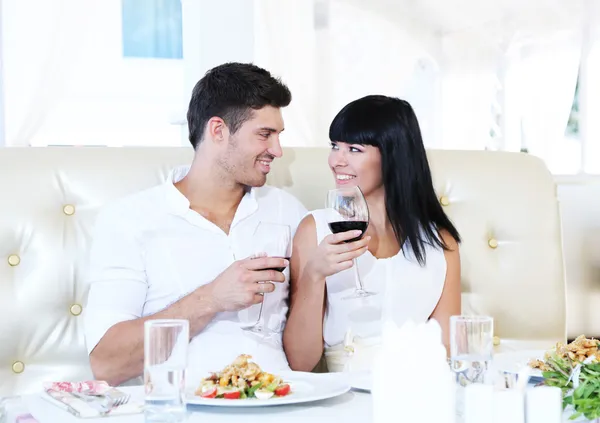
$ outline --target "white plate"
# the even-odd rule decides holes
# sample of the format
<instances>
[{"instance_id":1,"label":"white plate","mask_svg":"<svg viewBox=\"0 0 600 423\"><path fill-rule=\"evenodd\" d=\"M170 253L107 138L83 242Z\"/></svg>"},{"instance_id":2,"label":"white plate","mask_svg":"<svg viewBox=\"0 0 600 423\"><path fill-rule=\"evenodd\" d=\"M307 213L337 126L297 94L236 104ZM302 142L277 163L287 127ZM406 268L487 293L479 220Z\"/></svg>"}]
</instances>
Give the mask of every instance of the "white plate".
<instances>
[{"instance_id":1,"label":"white plate","mask_svg":"<svg viewBox=\"0 0 600 423\"><path fill-rule=\"evenodd\" d=\"M291 385L291 393L284 397L273 397L267 400L261 400L253 398L235 400L219 399L214 398L210 399L195 396L191 391L186 396L186 404L228 407L260 407L303 403L321 400L338 396L348 392L351 388L346 379L341 375L337 375L333 373L321 374L289 371L276 373Z\"/></svg>"},{"instance_id":2,"label":"white plate","mask_svg":"<svg viewBox=\"0 0 600 423\"><path fill-rule=\"evenodd\" d=\"M544 350L525 350L521 351L507 352L495 354L493 358L493 365L496 370L503 372L516 374L521 368L525 366L533 359L543 359L546 351ZM530 378L536 378L540 379L543 378L542 372L538 369L531 369Z\"/></svg>"},{"instance_id":3,"label":"white plate","mask_svg":"<svg viewBox=\"0 0 600 423\"><path fill-rule=\"evenodd\" d=\"M349 374L350 385L353 389L367 392L371 392L372 388L372 375L370 371L363 371L359 372L353 372Z\"/></svg>"}]
</instances>

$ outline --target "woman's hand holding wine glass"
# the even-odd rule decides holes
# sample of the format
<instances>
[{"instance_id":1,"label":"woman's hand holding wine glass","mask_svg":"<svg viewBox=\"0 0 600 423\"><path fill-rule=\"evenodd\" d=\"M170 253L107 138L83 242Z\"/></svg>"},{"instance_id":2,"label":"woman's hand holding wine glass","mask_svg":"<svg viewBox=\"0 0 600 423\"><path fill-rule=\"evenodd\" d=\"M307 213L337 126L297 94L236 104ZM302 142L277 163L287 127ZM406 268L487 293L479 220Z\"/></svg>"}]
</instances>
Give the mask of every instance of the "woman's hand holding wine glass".
<instances>
[{"instance_id":1,"label":"woman's hand holding wine glass","mask_svg":"<svg viewBox=\"0 0 600 423\"><path fill-rule=\"evenodd\" d=\"M352 267L355 259L365 253L367 250L370 237L362 238L362 231L358 230L352 230L328 235L324 238L315 251L307 266L308 271L319 279L323 279L327 277ZM351 240L360 238L354 241Z\"/></svg>"},{"instance_id":2,"label":"woman's hand holding wine glass","mask_svg":"<svg viewBox=\"0 0 600 423\"><path fill-rule=\"evenodd\" d=\"M349 235L345 242L350 243L360 242L367 230L369 223L369 211L367 202L362 192L358 186L351 186L347 187L334 189L328 192L327 203L327 220L331 231L336 235L351 232L355 234ZM355 278L355 283L356 287L353 294L343 299L364 298L375 294L374 292L368 291L364 288L358 269L358 265L356 258L366 251L352 257L354 266ZM363 241L366 241L364 245L368 244L368 237Z\"/></svg>"}]
</instances>

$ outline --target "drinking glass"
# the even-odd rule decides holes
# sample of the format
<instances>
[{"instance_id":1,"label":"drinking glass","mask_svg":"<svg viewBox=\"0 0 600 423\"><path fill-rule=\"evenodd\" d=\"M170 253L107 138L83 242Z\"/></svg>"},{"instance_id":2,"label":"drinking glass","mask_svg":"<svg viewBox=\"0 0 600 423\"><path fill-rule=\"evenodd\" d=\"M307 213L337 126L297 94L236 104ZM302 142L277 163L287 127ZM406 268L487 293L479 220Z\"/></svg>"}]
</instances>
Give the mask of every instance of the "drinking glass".
<instances>
[{"instance_id":1,"label":"drinking glass","mask_svg":"<svg viewBox=\"0 0 600 423\"><path fill-rule=\"evenodd\" d=\"M359 230L363 233L357 237L344 242L350 243L359 240L363 237L367 229L369 222L369 212L367 202L358 186L333 189L328 192L326 213L328 225L333 233L337 233L355 230ZM342 299L364 298L375 294L375 292L368 291L365 289L360 276L356 259L353 259L353 266L356 286L353 294Z\"/></svg>"},{"instance_id":2,"label":"drinking glass","mask_svg":"<svg viewBox=\"0 0 600 423\"><path fill-rule=\"evenodd\" d=\"M291 229L289 225L266 222L260 222L255 231L251 241L254 255L265 255L271 257L290 259L292 247ZM263 293L263 299L260 306L258 318L251 326L243 327L244 330L257 334L266 335L272 334L271 330L265 327L262 314L265 300L265 296ZM284 268L263 269L266 270L274 270L282 272L286 269Z\"/></svg>"},{"instance_id":3,"label":"drinking glass","mask_svg":"<svg viewBox=\"0 0 600 423\"><path fill-rule=\"evenodd\" d=\"M486 374L492 359L493 351L493 318L488 316L464 316L451 316L450 321L450 352L451 368L455 372L459 385L464 386L474 383L484 383Z\"/></svg>"},{"instance_id":4,"label":"drinking glass","mask_svg":"<svg viewBox=\"0 0 600 423\"><path fill-rule=\"evenodd\" d=\"M186 418L185 391L185 372L187 365L189 334L189 320L171 319L147 320L144 325L144 368L145 402L144 413L146 422L175 423L183 422Z\"/></svg>"}]
</instances>

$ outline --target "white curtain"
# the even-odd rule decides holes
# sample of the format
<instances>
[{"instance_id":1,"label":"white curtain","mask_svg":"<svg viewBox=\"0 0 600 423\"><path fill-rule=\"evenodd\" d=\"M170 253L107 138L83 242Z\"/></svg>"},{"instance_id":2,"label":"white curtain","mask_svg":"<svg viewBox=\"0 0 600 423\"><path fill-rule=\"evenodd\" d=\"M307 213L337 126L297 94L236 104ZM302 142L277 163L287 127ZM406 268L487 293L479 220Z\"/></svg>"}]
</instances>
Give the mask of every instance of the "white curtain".
<instances>
[{"instance_id":1,"label":"white curtain","mask_svg":"<svg viewBox=\"0 0 600 423\"><path fill-rule=\"evenodd\" d=\"M255 62L282 77L292 91L293 103L283 111L287 129L281 139L285 145L309 146L324 145L328 142L328 127L335 114L348 102L369 94L380 94L402 96L411 92L407 88L413 75L419 58L425 56L422 49L411 34L379 13L372 12L364 6L356 6L345 1L329 0L314 1L310 0L255 0ZM318 6L315 20L315 2Z\"/></svg>"},{"instance_id":2,"label":"white curtain","mask_svg":"<svg viewBox=\"0 0 600 423\"><path fill-rule=\"evenodd\" d=\"M506 117L507 135L510 139L509 144L515 147L515 139L521 139L520 144L530 153L545 159L551 168L555 167L552 163L569 161L565 154L578 155L577 149L569 149L565 136L565 131L571 110L578 76L581 51L581 34L577 32L546 35L537 40L531 40L514 50L515 54L510 57L505 84L506 96Z\"/></svg>"},{"instance_id":3,"label":"white curtain","mask_svg":"<svg viewBox=\"0 0 600 423\"><path fill-rule=\"evenodd\" d=\"M418 62L415 67L408 83L400 96L411 104L417 116L423 139L425 146L430 148L441 147L441 103L440 105L442 76L436 60L431 57L427 58L423 57Z\"/></svg>"},{"instance_id":4,"label":"white curtain","mask_svg":"<svg viewBox=\"0 0 600 423\"><path fill-rule=\"evenodd\" d=\"M586 150L586 156L584 159L583 168L584 172L600 174L600 21L592 33L593 40L587 63L587 109L585 112L587 117Z\"/></svg>"},{"instance_id":5,"label":"white curtain","mask_svg":"<svg viewBox=\"0 0 600 423\"><path fill-rule=\"evenodd\" d=\"M282 143L287 146L312 146L322 144L324 135L317 132L318 110L317 106L316 53L316 35L314 25L314 6L312 1L255 0L254 38L255 42L254 55L256 64L265 68L282 79L289 87L292 93L292 103L283 110L286 130L282 135Z\"/></svg>"},{"instance_id":6,"label":"white curtain","mask_svg":"<svg viewBox=\"0 0 600 423\"><path fill-rule=\"evenodd\" d=\"M3 46L5 106L6 146L28 146L54 105L68 88L70 74L83 50L90 34L95 16L94 8L101 0L3 0Z\"/></svg>"},{"instance_id":7,"label":"white curtain","mask_svg":"<svg viewBox=\"0 0 600 423\"><path fill-rule=\"evenodd\" d=\"M448 149L468 150L472 149L479 150L487 147L491 140L490 133L492 126L492 105L495 100L497 88L497 69L500 58L497 47L488 41L484 42L476 37L469 31L463 31L440 36L438 55L438 61L440 69L441 89L438 101L441 111L439 137L441 141L439 147Z\"/></svg>"},{"instance_id":8,"label":"white curtain","mask_svg":"<svg viewBox=\"0 0 600 423\"><path fill-rule=\"evenodd\" d=\"M479 44L478 40L474 40L470 33L458 33L441 38L442 47L440 64L442 73L442 88L441 92L442 114L442 147L449 149L483 149L490 144L490 132L492 128L492 105L495 100L497 88L497 71L500 58L497 50L486 44Z\"/></svg>"},{"instance_id":9,"label":"white curtain","mask_svg":"<svg viewBox=\"0 0 600 423\"><path fill-rule=\"evenodd\" d=\"M331 100L329 104L329 110L325 112L330 121L346 103L366 95L379 94L402 97L408 92L407 87L414 73L418 60L422 57L426 57L419 39L413 34L409 34L402 26L395 23L382 14L370 11L365 6L359 7L343 1L331 0L331 20L329 28L331 63L329 78L331 82Z\"/></svg>"},{"instance_id":10,"label":"white curtain","mask_svg":"<svg viewBox=\"0 0 600 423\"><path fill-rule=\"evenodd\" d=\"M478 150L484 149L490 143L490 133L492 126L492 115L491 110L494 99L497 80L495 74L492 69L477 67L466 66L445 67L442 82L442 148L465 150L473 149Z\"/></svg>"}]
</instances>

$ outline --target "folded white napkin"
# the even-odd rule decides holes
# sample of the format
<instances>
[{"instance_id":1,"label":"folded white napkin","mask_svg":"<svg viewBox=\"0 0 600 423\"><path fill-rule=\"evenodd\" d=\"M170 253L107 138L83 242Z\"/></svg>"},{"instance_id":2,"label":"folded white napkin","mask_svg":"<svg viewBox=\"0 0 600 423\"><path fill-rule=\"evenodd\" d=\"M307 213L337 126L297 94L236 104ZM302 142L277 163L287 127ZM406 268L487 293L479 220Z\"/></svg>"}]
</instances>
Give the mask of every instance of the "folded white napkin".
<instances>
[{"instance_id":1,"label":"folded white napkin","mask_svg":"<svg viewBox=\"0 0 600 423\"><path fill-rule=\"evenodd\" d=\"M438 423L455 423L455 387L453 375L448 365L445 348L442 343L441 328L435 319L421 325L409 321L399 328L394 322L388 320L383 323L382 344L373 369L373 401L374 423L388 421L390 415L398 416L401 412L401 421L434 421Z\"/></svg>"},{"instance_id":2,"label":"folded white napkin","mask_svg":"<svg viewBox=\"0 0 600 423\"><path fill-rule=\"evenodd\" d=\"M87 402L74 396L73 392L81 393L88 392L92 392L96 394L103 394L112 388L106 382L100 381L86 381L84 382L54 382L44 383L44 392L42 396L45 400L79 418L93 418L102 416L101 410L95 406L93 401ZM106 416L134 414L143 412L143 402L131 400L127 403L119 406L112 409Z\"/></svg>"}]
</instances>

